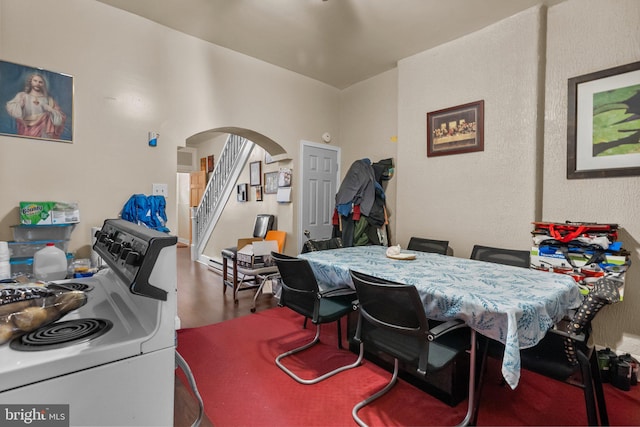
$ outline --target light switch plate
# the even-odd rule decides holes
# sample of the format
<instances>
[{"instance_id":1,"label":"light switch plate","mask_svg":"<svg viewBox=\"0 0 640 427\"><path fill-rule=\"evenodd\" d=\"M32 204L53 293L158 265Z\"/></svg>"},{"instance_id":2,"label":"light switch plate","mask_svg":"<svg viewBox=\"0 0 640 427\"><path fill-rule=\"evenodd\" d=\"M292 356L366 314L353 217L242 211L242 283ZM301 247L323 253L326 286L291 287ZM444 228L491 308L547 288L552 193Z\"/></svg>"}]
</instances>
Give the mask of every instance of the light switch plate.
<instances>
[{"instance_id":1,"label":"light switch plate","mask_svg":"<svg viewBox=\"0 0 640 427\"><path fill-rule=\"evenodd\" d=\"M156 183L152 184L152 194L155 195L160 195L166 197L168 197L168 185L166 184L161 184Z\"/></svg>"}]
</instances>

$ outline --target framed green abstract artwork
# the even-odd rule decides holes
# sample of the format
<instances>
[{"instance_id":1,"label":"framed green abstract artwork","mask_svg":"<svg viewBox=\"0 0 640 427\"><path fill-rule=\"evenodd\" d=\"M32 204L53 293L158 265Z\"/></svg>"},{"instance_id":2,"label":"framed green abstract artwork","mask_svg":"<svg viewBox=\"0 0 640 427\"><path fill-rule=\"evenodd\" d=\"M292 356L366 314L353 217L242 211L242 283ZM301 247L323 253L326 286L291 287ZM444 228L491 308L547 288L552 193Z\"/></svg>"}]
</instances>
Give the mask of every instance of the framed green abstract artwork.
<instances>
[{"instance_id":1,"label":"framed green abstract artwork","mask_svg":"<svg viewBox=\"0 0 640 427\"><path fill-rule=\"evenodd\" d=\"M615 177L640 175L640 61L625 65L569 79L568 84L568 110L567 179Z\"/></svg>"}]
</instances>

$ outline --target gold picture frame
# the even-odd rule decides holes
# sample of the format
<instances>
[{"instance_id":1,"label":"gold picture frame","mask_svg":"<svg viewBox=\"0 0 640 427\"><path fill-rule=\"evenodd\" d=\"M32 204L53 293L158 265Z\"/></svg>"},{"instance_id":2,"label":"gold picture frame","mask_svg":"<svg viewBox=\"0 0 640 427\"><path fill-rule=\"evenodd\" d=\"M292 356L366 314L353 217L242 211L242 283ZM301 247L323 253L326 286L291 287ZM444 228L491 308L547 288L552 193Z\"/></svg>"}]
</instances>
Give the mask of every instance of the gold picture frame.
<instances>
[{"instance_id":1,"label":"gold picture frame","mask_svg":"<svg viewBox=\"0 0 640 427\"><path fill-rule=\"evenodd\" d=\"M430 157L482 151L484 150L484 100L473 102L427 113L427 156Z\"/></svg>"},{"instance_id":2,"label":"gold picture frame","mask_svg":"<svg viewBox=\"0 0 640 427\"><path fill-rule=\"evenodd\" d=\"M74 85L72 76L65 74L0 60L0 98L3 102L3 106L0 110L0 134L19 137L73 143L74 107L73 97L74 93Z\"/></svg>"}]
</instances>

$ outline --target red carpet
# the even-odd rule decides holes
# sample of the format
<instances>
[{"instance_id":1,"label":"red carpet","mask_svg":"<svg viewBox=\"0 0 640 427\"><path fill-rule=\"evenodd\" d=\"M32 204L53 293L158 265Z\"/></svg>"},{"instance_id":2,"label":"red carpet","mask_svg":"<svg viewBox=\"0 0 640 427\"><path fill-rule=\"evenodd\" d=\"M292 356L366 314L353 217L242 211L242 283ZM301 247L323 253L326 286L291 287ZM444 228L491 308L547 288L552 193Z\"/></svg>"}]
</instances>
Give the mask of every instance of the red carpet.
<instances>
[{"instance_id":1,"label":"red carpet","mask_svg":"<svg viewBox=\"0 0 640 427\"><path fill-rule=\"evenodd\" d=\"M276 366L274 360L277 355L310 340L315 332L315 326L302 330L302 318L286 308L275 308L221 323L199 328L180 330L178 334L178 350L190 366L205 404L205 412L216 427L237 426L356 426L350 412L354 405L383 386L390 377L390 373L365 360L362 366L339 374L315 385L302 385L290 378ZM482 396L478 425L587 425L582 390L524 371L516 391L500 385L499 366L495 361L490 361ZM452 408L400 379L395 389L358 413L369 426L442 426L459 424L466 412L466 400ZM328 371L337 366L354 361L357 355L345 350L338 350L336 346L335 324L323 326L320 344L300 355L285 359L286 365L306 379ZM640 425L640 386L635 386L627 393L605 384L605 391L611 425Z\"/></svg>"}]
</instances>

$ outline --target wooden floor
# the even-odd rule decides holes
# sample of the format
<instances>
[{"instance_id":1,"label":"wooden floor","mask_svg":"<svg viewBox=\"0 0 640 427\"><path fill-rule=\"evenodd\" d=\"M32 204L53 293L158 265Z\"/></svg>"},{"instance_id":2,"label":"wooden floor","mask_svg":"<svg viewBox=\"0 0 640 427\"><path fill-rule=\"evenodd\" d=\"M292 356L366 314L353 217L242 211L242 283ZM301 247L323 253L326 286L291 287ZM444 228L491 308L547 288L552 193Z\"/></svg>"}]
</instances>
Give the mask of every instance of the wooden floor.
<instances>
[{"instance_id":1,"label":"wooden floor","mask_svg":"<svg viewBox=\"0 0 640 427\"><path fill-rule=\"evenodd\" d=\"M251 308L253 304L254 290L249 290L238 292L239 303L234 305L232 293L230 287L224 295L221 272L211 269L204 265L190 260L190 248L181 246L177 250L178 302L178 313L181 323L181 328L190 328L203 326L228 320L239 316L251 314ZM198 404L191 392L177 377L175 386L174 427L189 427L198 416ZM256 311L274 307L277 301L269 295L262 295L257 300ZM200 426L207 427L213 425L209 419L204 419Z\"/></svg>"}]
</instances>

